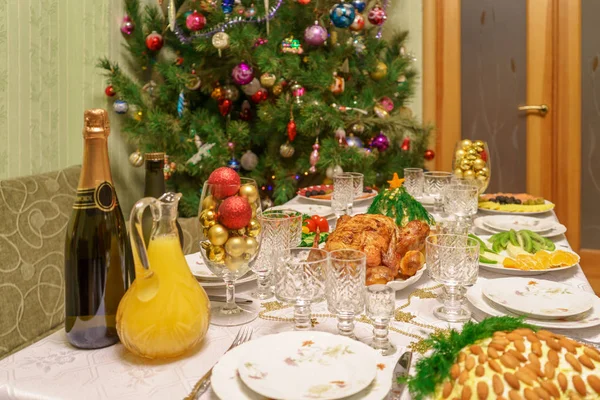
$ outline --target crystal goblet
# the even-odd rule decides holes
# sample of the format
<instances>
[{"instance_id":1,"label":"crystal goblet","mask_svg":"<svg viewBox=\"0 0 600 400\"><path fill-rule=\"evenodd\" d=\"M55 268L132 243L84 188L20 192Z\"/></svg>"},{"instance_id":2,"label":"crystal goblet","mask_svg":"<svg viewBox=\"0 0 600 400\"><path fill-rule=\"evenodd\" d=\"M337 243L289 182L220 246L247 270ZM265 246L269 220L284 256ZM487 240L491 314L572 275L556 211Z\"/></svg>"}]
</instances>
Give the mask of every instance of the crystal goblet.
<instances>
[{"instance_id":1,"label":"crystal goblet","mask_svg":"<svg viewBox=\"0 0 600 400\"><path fill-rule=\"evenodd\" d=\"M332 208L335 214L338 218L348 212L348 207L353 201L354 194L353 177L346 173L342 173L334 175L333 179Z\"/></svg>"},{"instance_id":2,"label":"crystal goblet","mask_svg":"<svg viewBox=\"0 0 600 400\"><path fill-rule=\"evenodd\" d=\"M444 209L446 213L456 216L455 233L467 235L471 227L471 217L477 213L478 205L478 196L479 190L477 186L459 183L453 183L446 187L444 194Z\"/></svg>"},{"instance_id":3,"label":"crystal goblet","mask_svg":"<svg viewBox=\"0 0 600 400\"><path fill-rule=\"evenodd\" d=\"M384 357L396 353L396 347L390 341L388 336L389 330L389 323L394 314L395 308L395 290L388 286L380 284L367 286L366 291L366 313L373 323L373 340L370 346L379 351Z\"/></svg>"},{"instance_id":4,"label":"crystal goblet","mask_svg":"<svg viewBox=\"0 0 600 400\"><path fill-rule=\"evenodd\" d=\"M328 254L325 250L310 248L290 248L283 251L274 271L275 295L279 301L294 304L294 322L296 330L309 330L311 326L311 304L322 300L325 295L325 288L326 272L328 264Z\"/></svg>"},{"instance_id":5,"label":"crystal goblet","mask_svg":"<svg viewBox=\"0 0 600 400\"><path fill-rule=\"evenodd\" d=\"M329 253L330 261L330 265L327 271L327 296L328 306L331 311L337 314L338 324L338 330L341 335L350 337L354 337L354 324L355 316L359 314L363 311L365 306L366 262L366 254L360 251L348 249L342 249L333 251Z\"/></svg>"},{"instance_id":6,"label":"crystal goblet","mask_svg":"<svg viewBox=\"0 0 600 400\"><path fill-rule=\"evenodd\" d=\"M438 318L450 322L461 322L470 320L471 312L463 304L464 300L465 286L473 285L477 279L479 264L479 245L476 240L464 235L442 234L429 236L426 240L426 260L430 278L435 281L444 285L444 304L434 310L434 315Z\"/></svg>"},{"instance_id":7,"label":"crystal goblet","mask_svg":"<svg viewBox=\"0 0 600 400\"><path fill-rule=\"evenodd\" d=\"M438 171L430 171L424 173L424 192L428 195L434 199L434 213L439 214L443 211L442 204L443 195L445 187L450 183L452 178L452 174L448 172Z\"/></svg>"},{"instance_id":8,"label":"crystal goblet","mask_svg":"<svg viewBox=\"0 0 600 400\"><path fill-rule=\"evenodd\" d=\"M363 195L363 188L364 176L362 173L354 172L347 172L353 179L352 183L353 187L353 195L352 200L349 204L348 209L348 215L353 215L353 207L354 201Z\"/></svg>"},{"instance_id":9,"label":"crystal goblet","mask_svg":"<svg viewBox=\"0 0 600 400\"><path fill-rule=\"evenodd\" d=\"M424 189L424 172L422 168L404 168L404 181L403 185L408 193L416 199L422 198Z\"/></svg>"}]
</instances>

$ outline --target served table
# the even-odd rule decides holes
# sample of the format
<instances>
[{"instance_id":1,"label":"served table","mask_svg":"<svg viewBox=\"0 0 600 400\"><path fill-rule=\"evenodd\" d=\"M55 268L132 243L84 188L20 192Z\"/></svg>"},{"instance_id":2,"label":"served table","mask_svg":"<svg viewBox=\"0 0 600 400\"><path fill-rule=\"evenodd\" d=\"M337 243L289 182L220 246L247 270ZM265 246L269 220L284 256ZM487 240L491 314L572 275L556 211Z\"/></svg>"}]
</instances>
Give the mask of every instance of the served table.
<instances>
[{"instance_id":1,"label":"served table","mask_svg":"<svg viewBox=\"0 0 600 400\"><path fill-rule=\"evenodd\" d=\"M121 344L98 350L78 350L69 345L63 329L0 361L0 399L150 399L182 398L188 394L197 380L214 365L230 345L240 327L219 327L211 325L203 344L191 354L176 360L164 361L150 361L133 356ZM404 306L398 315L403 322L395 321L391 324L390 338L398 348L398 352L392 356L380 358L392 380L393 369L399 357L409 346L430 334L433 327L444 328L461 326L446 323L435 318L431 311L437 302L435 284L425 275L415 284L397 293L397 307ZM588 292L594 292L579 266L566 271L548 272L538 278L562 282ZM254 329L254 338L265 335L293 329L293 323L258 318L250 324ZM582 338L600 343L600 331L597 327L568 332L570 336ZM336 333L336 320L331 318L319 318L315 330ZM359 340L371 339L371 325L357 321L355 331ZM237 294L244 298L253 289L255 282L237 286ZM507 276L480 269L479 280L495 279ZM270 311L267 316L278 317L291 317L292 308ZM325 303L313 305L313 313L327 313ZM554 238L558 247L569 248L566 237ZM355 214L365 212L369 203L362 203L354 207ZM209 389L201 399L218 399ZM554 212L548 212L541 217L556 219ZM288 205L303 203L303 199L295 198ZM206 291L211 294L223 294L223 289ZM269 310L273 306L272 299L267 301ZM483 316L480 312L473 315L478 318ZM403 398L411 398L405 392Z\"/></svg>"}]
</instances>

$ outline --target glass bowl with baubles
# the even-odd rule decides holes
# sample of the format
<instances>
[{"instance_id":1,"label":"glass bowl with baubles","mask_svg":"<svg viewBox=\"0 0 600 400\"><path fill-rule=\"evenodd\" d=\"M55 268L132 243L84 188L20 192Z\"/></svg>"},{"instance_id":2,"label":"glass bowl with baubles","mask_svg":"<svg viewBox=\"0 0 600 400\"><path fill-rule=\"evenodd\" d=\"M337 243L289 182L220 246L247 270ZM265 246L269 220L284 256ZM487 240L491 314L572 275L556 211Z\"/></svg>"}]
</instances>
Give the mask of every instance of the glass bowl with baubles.
<instances>
[{"instance_id":1,"label":"glass bowl with baubles","mask_svg":"<svg viewBox=\"0 0 600 400\"><path fill-rule=\"evenodd\" d=\"M199 209L200 237L200 251L203 261L211 272L225 281L227 303L214 303L211 323L222 326L233 326L248 323L257 317L257 308L254 304L240 306L234 302L235 292L235 281L250 272L250 264L256 257L259 248L261 227L256 215L262 212L258 188L254 180L240 177L236 171L227 167L221 167L212 172L203 187Z\"/></svg>"},{"instance_id":2,"label":"glass bowl with baubles","mask_svg":"<svg viewBox=\"0 0 600 400\"><path fill-rule=\"evenodd\" d=\"M456 146L453 161L453 171L455 178L466 181L470 184L475 184L479 189L479 195L483 194L487 188L489 184L491 176L491 161L488 146L486 142L479 140L473 140L465 139L458 142Z\"/></svg>"}]
</instances>

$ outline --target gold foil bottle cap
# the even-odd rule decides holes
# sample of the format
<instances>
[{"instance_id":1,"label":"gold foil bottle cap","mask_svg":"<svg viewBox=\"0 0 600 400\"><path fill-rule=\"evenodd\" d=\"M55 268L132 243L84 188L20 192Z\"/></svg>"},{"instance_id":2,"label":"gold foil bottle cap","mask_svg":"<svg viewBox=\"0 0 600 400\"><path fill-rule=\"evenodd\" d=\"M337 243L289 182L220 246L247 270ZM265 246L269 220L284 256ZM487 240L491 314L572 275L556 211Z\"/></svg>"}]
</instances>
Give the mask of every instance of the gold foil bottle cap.
<instances>
[{"instance_id":1,"label":"gold foil bottle cap","mask_svg":"<svg viewBox=\"0 0 600 400\"><path fill-rule=\"evenodd\" d=\"M84 138L99 136L100 133L102 137L107 137L110 133L110 125L108 116L108 112L103 109L98 108L94 109L89 109L84 112L84 127L83 132Z\"/></svg>"},{"instance_id":2,"label":"gold foil bottle cap","mask_svg":"<svg viewBox=\"0 0 600 400\"><path fill-rule=\"evenodd\" d=\"M165 156L165 153L163 152L153 152L151 153L145 153L145 160L156 161L160 161L164 160Z\"/></svg>"}]
</instances>

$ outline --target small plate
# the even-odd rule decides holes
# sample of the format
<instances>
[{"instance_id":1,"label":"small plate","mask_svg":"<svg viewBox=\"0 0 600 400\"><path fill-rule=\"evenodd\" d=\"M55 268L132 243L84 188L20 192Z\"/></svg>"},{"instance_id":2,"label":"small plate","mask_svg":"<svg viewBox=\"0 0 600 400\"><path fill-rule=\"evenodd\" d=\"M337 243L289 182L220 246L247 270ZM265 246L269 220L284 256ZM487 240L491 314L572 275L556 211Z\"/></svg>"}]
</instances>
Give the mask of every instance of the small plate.
<instances>
[{"instance_id":1,"label":"small plate","mask_svg":"<svg viewBox=\"0 0 600 400\"><path fill-rule=\"evenodd\" d=\"M494 210L483 208L479 208L479 211L487 212L488 213L494 214L525 215L535 215L544 214L550 212L554 209L554 204L551 202L547 200L545 200L545 204L552 204L553 208L543 211L539 211L519 212L515 212L499 210Z\"/></svg>"},{"instance_id":2,"label":"small plate","mask_svg":"<svg viewBox=\"0 0 600 400\"><path fill-rule=\"evenodd\" d=\"M213 274L204 263L199 252L191 254L185 255L186 260L193 275L198 279L201 286L206 287L224 287L226 286L222 278ZM236 285L256 280L256 275L249 271L245 276L241 277L235 281L235 285Z\"/></svg>"},{"instance_id":3,"label":"small plate","mask_svg":"<svg viewBox=\"0 0 600 400\"><path fill-rule=\"evenodd\" d=\"M553 221L532 217L523 216L501 215L495 215L493 216L487 216L481 217L481 220L485 226L498 231L521 230L526 229L538 233L550 231L556 223Z\"/></svg>"},{"instance_id":4,"label":"small plate","mask_svg":"<svg viewBox=\"0 0 600 400\"><path fill-rule=\"evenodd\" d=\"M338 335L322 332L285 332L260 338L242 345L248 349L239 361L238 372L243 382L253 391L267 397L285 400L307 399L314 398L332 400L354 395L369 386L376 376L376 352L364 343Z\"/></svg>"},{"instance_id":5,"label":"small plate","mask_svg":"<svg viewBox=\"0 0 600 400\"><path fill-rule=\"evenodd\" d=\"M335 214L330 206L314 204L286 204L270 208L269 210L277 210L288 209L292 210L297 211L303 214L316 215L329 219L335 218Z\"/></svg>"},{"instance_id":6,"label":"small plate","mask_svg":"<svg viewBox=\"0 0 600 400\"><path fill-rule=\"evenodd\" d=\"M329 193L329 198L307 197L305 194L307 190L324 190L333 191L333 185L316 185L300 189L297 191L297 195L301 198L315 203L331 205L331 193ZM367 200L374 198L378 193L374 188L371 193L364 193L359 197L354 200L354 204Z\"/></svg>"},{"instance_id":7,"label":"small plate","mask_svg":"<svg viewBox=\"0 0 600 400\"><path fill-rule=\"evenodd\" d=\"M600 325L600 298L596 297L592 308L583 314L558 320L554 320L525 318L524 322L544 328L555 329L582 329ZM484 281L480 281L467 290L466 296L473 307L491 316L507 316L519 317L519 315L514 313L507 309L499 306L486 298L482 292Z\"/></svg>"},{"instance_id":8,"label":"small plate","mask_svg":"<svg viewBox=\"0 0 600 400\"><path fill-rule=\"evenodd\" d=\"M567 231L566 226L556 223L551 230L538 233L542 236L548 238L553 237L564 234ZM502 230L499 231L488 226L483 223L483 218L487 217L477 217L473 222L475 227L481 230L492 234L500 232L504 232Z\"/></svg>"},{"instance_id":9,"label":"small plate","mask_svg":"<svg viewBox=\"0 0 600 400\"><path fill-rule=\"evenodd\" d=\"M593 307L595 296L578 290L570 286L555 282L528 278L504 278L485 282L482 293L491 301L518 314L539 319L559 319L581 314L587 311Z\"/></svg>"},{"instance_id":10,"label":"small plate","mask_svg":"<svg viewBox=\"0 0 600 400\"><path fill-rule=\"evenodd\" d=\"M392 287L395 291L399 291L404 289L417 282L421 277L424 273L427 268L425 263L422 268L417 271L415 275L405 280L394 280L387 283L387 287L388 286Z\"/></svg>"}]
</instances>

